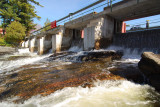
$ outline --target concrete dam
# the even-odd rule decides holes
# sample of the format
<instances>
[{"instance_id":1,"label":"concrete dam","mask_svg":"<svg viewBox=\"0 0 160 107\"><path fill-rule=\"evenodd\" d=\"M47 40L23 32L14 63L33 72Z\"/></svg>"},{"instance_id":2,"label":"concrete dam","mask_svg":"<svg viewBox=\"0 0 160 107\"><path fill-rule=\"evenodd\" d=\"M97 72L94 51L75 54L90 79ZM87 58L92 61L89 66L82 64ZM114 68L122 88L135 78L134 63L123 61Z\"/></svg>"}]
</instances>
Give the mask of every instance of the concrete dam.
<instances>
[{"instance_id":1,"label":"concrete dam","mask_svg":"<svg viewBox=\"0 0 160 107\"><path fill-rule=\"evenodd\" d=\"M152 33L138 33L134 34L130 33L124 33L125 27L124 21L131 20L135 19L149 16L156 15L160 13L160 1L158 0L122 0L122 1L114 3L115 4L108 3L110 4L106 7L105 7L103 11L96 13L98 12L92 12L69 21L64 23L64 25L59 25L56 27L47 31L43 32L37 32L32 34L22 43L22 47L29 47L30 51L32 52L37 51L39 55L41 55L47 52L48 52L51 48L53 52L58 52L69 49L73 44L78 45L83 48L83 50L99 49L108 47L112 44L117 44L115 45L121 46L123 43L123 46L128 47L139 47L143 48L148 47L149 44L152 39L157 40L158 40L158 35L159 35L158 31L155 30L151 31L145 31L148 32L152 32ZM74 13L72 13L68 16L61 19L59 20L63 20L71 15L76 14L81 11L88 8L89 7L86 7ZM127 41L131 41L135 42L133 41L136 40L140 41L139 44L134 43L132 43L128 45ZM160 45L157 41L154 46L151 46L151 48L158 48L156 47ZM101 2L106 0L100 0L94 4L93 5L97 4ZM153 32L155 32L157 36L152 35ZM132 36L127 36L131 34ZM148 34L145 36L143 35ZM122 42L122 44L119 43ZM139 45L142 44L144 45ZM131 45L133 46L128 46Z\"/></svg>"}]
</instances>

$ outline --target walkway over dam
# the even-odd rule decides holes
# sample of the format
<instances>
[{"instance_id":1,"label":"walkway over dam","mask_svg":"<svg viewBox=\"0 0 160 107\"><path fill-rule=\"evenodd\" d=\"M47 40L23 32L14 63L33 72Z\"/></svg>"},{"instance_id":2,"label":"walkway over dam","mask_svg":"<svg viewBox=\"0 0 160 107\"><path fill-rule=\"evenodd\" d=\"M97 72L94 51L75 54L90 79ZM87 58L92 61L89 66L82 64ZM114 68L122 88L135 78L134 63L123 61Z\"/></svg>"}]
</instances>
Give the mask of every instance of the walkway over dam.
<instances>
[{"instance_id":1,"label":"walkway over dam","mask_svg":"<svg viewBox=\"0 0 160 107\"><path fill-rule=\"evenodd\" d=\"M31 52L38 51L38 54L43 54L52 49L53 52L58 52L62 50L66 50L70 48L73 43L78 45L81 41L81 44L83 48L83 50L98 49L106 47L112 44L114 35L118 33L122 33L122 32L125 28L125 24L122 22L126 21L145 17L160 14L160 0L109 0L111 1L105 0L100 0L88 6L73 13L71 13L67 16L61 19L57 20L57 26L57 27L47 30L49 31L41 32L43 28L38 30L34 32L22 43L22 47L29 47L29 48ZM103 9L101 12L92 11L88 11L90 12L86 14L81 14L81 12L99 4L104 2L107 4ZM58 23L60 23L61 21L62 25Z\"/></svg>"}]
</instances>

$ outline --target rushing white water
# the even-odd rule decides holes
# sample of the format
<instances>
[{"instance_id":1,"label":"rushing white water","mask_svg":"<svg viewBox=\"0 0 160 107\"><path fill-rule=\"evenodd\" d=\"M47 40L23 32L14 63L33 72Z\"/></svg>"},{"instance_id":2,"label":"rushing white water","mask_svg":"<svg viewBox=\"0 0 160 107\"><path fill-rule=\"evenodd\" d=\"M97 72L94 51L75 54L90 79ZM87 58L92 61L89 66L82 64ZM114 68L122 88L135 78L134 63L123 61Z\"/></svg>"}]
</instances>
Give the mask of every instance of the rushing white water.
<instances>
[{"instance_id":1,"label":"rushing white water","mask_svg":"<svg viewBox=\"0 0 160 107\"><path fill-rule=\"evenodd\" d=\"M83 50L82 47L76 46L74 46L70 48L69 51L76 52L82 51Z\"/></svg>"},{"instance_id":2,"label":"rushing white water","mask_svg":"<svg viewBox=\"0 0 160 107\"><path fill-rule=\"evenodd\" d=\"M75 87L68 87L61 90L59 90L45 97L39 96L35 96L26 101L22 104L16 104L12 102L12 101L16 99L16 97L12 99L8 99L5 101L0 102L0 107L159 107L160 105L160 97L159 93L156 92L155 89L148 85L144 85L136 84L132 82L125 80L114 81L108 80L104 80L106 81L96 81L92 84L94 84L94 87L89 88ZM49 55L42 56L38 56L33 53L31 53L26 49L21 49L23 50L19 50L19 52L14 54L20 56L27 55L31 57L27 58L23 58L16 60L4 61L0 61L0 72L2 72L10 70L23 65L35 63L35 62L45 58L49 56ZM129 50L124 50L123 48L115 47L110 47L109 50L123 50L124 54L123 58L118 62L123 63L131 63L134 65L136 65L140 59L140 55L138 51L136 50L133 51ZM76 51L82 50L77 47L73 47L69 50ZM74 55L81 55L84 53L81 51ZM41 66L47 66L47 64L42 63ZM11 56L2 56L6 58ZM115 66L113 62L113 64L111 67Z\"/></svg>"},{"instance_id":3,"label":"rushing white water","mask_svg":"<svg viewBox=\"0 0 160 107\"><path fill-rule=\"evenodd\" d=\"M9 55L1 56L0 59L1 59L0 62L0 73L9 71L13 69L17 68L23 65L30 64L45 58L49 56L49 54L47 55L39 56L35 53L30 53L28 48L26 49L19 49L18 52L14 53L13 55ZM19 57L20 57L20 58L13 60L4 60L12 57L17 57L15 56Z\"/></svg>"},{"instance_id":4,"label":"rushing white water","mask_svg":"<svg viewBox=\"0 0 160 107\"><path fill-rule=\"evenodd\" d=\"M0 107L49 107L154 107L155 105L158 107L158 106L160 102L160 96L158 93L157 94L153 88L147 85L142 85L136 84L128 81L122 80L124 81L102 81L94 82L95 87L90 88L74 87L70 88L72 87L65 88L54 93L48 96L44 97L39 96L35 96L28 100L23 103L25 104L15 104L7 102L2 102L0 103Z\"/></svg>"}]
</instances>

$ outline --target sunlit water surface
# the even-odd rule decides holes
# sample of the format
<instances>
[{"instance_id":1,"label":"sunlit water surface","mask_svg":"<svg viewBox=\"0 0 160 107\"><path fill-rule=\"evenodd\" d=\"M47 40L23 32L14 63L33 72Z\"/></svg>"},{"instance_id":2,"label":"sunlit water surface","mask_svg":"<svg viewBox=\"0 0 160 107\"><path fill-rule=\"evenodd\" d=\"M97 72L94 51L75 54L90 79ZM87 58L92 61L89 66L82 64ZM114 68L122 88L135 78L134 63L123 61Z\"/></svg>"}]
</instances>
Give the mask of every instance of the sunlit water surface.
<instances>
[{"instance_id":1,"label":"sunlit water surface","mask_svg":"<svg viewBox=\"0 0 160 107\"><path fill-rule=\"evenodd\" d=\"M160 94L155 91L155 89L148 85L144 85L136 84L132 82L125 80L114 81L110 80L100 81L99 80L94 82L93 81L94 87L89 88L75 87L67 87L61 90L59 90L45 97L39 96L41 95L35 96L34 96L22 104L16 104L11 102L17 98L15 97L11 99L9 98L5 101L0 102L0 107L159 107L160 105ZM23 65L32 64L39 64L39 66L37 67L47 66L47 63L43 63L45 62L44 58L46 58L52 54L48 54L43 56L39 56L34 53L30 53L27 49L22 49L17 53L15 53L12 55L1 56L0 59L1 59L0 64L0 70L1 76L2 76L8 72ZM122 59L118 62L125 63L131 63L134 65L136 65L140 59L140 54L139 56L137 52L134 52L134 55L126 52ZM4 60L11 56L29 56L27 57L26 57L14 60ZM57 66L61 64L71 64L68 62L57 62ZM114 63L109 67L115 67ZM75 55L78 55L82 53L83 52L80 52ZM74 50L73 46L70 50ZM78 50L76 46L76 50ZM112 48L109 49L113 49L113 46Z\"/></svg>"}]
</instances>

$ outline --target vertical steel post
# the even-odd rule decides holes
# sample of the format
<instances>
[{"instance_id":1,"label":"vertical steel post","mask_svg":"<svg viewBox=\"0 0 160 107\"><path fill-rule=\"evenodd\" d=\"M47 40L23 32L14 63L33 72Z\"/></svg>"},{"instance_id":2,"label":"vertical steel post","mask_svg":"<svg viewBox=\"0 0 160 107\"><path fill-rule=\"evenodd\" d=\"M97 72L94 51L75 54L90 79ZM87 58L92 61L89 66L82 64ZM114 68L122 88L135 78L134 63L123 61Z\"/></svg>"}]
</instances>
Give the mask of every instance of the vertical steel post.
<instances>
[{"instance_id":1,"label":"vertical steel post","mask_svg":"<svg viewBox=\"0 0 160 107\"><path fill-rule=\"evenodd\" d=\"M111 11L112 13L112 0L110 0Z\"/></svg>"},{"instance_id":2,"label":"vertical steel post","mask_svg":"<svg viewBox=\"0 0 160 107\"><path fill-rule=\"evenodd\" d=\"M149 29L149 20L146 20L146 29Z\"/></svg>"},{"instance_id":3,"label":"vertical steel post","mask_svg":"<svg viewBox=\"0 0 160 107\"><path fill-rule=\"evenodd\" d=\"M109 2L110 4L109 0L108 1L108 6L110 5Z\"/></svg>"},{"instance_id":4,"label":"vertical steel post","mask_svg":"<svg viewBox=\"0 0 160 107\"><path fill-rule=\"evenodd\" d=\"M137 0L137 5L139 2L139 0Z\"/></svg>"}]
</instances>

